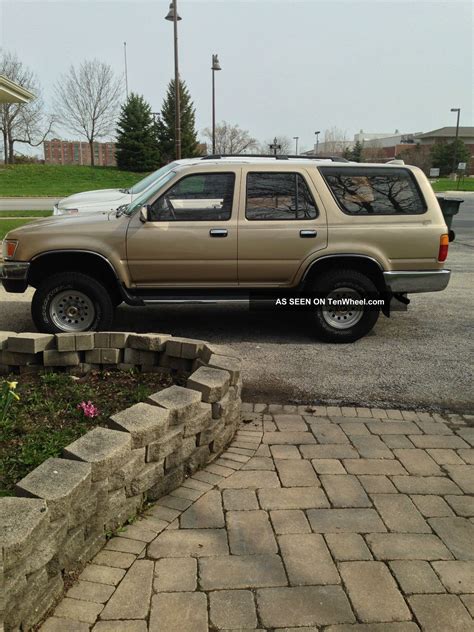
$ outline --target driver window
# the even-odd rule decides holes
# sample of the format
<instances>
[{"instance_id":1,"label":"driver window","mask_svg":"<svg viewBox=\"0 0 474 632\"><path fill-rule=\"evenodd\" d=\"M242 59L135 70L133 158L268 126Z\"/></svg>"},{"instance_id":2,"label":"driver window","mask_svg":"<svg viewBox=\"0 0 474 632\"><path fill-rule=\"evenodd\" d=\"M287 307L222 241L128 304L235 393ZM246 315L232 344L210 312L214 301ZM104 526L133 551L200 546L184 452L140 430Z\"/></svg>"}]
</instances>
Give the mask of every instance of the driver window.
<instances>
[{"instance_id":1,"label":"driver window","mask_svg":"<svg viewBox=\"0 0 474 632\"><path fill-rule=\"evenodd\" d=\"M212 173L210 174L196 174L185 177L149 206L150 221L225 221L231 218L235 178L235 173Z\"/></svg>"}]
</instances>

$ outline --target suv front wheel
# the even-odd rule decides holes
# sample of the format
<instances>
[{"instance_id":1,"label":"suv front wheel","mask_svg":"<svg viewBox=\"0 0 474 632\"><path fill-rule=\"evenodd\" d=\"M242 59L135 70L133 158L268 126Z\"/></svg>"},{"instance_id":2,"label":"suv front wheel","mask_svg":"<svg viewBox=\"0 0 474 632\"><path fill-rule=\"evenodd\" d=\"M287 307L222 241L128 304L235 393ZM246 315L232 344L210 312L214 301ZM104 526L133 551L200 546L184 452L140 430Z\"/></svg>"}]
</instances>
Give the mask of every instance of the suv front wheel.
<instances>
[{"instance_id":1,"label":"suv front wheel","mask_svg":"<svg viewBox=\"0 0 474 632\"><path fill-rule=\"evenodd\" d=\"M336 300L346 299L352 301L371 300L379 297L378 290L372 280L362 273L349 270L339 270L328 273L320 278L313 289L318 292L325 301L325 305L319 305L313 315L315 323L317 337L324 341L335 343L350 343L359 339L371 331L378 319L380 307L372 305L366 305L355 308L348 305L331 306L329 299Z\"/></svg>"},{"instance_id":2,"label":"suv front wheel","mask_svg":"<svg viewBox=\"0 0 474 632\"><path fill-rule=\"evenodd\" d=\"M106 287L88 275L76 272L64 272L52 276L39 285L34 295L31 308L34 324L40 332L51 333L93 331L111 329L114 309L111 297Z\"/></svg>"}]
</instances>

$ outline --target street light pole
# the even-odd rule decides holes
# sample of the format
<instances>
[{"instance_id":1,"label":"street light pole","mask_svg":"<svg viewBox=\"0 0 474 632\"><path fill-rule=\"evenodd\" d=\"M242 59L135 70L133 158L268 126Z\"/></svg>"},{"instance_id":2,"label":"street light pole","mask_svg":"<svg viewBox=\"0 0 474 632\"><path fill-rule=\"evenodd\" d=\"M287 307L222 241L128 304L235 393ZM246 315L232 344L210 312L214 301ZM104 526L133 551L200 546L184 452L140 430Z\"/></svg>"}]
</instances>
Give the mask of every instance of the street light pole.
<instances>
[{"instance_id":1,"label":"street light pole","mask_svg":"<svg viewBox=\"0 0 474 632\"><path fill-rule=\"evenodd\" d=\"M457 112L457 120L456 129L455 142L453 160L453 168L452 170L454 174L456 170L457 160L457 155L458 139L459 133L460 113L461 109L459 108L451 108L451 112Z\"/></svg>"},{"instance_id":2,"label":"street light pole","mask_svg":"<svg viewBox=\"0 0 474 632\"><path fill-rule=\"evenodd\" d=\"M126 96L128 102L129 91L128 90L128 76L127 57L127 53L126 46L127 46L126 42L123 43L124 49L124 60L125 76Z\"/></svg>"},{"instance_id":3,"label":"street light pole","mask_svg":"<svg viewBox=\"0 0 474 632\"><path fill-rule=\"evenodd\" d=\"M316 138L315 155L318 155L319 151L319 137L320 131L315 131Z\"/></svg>"},{"instance_id":4,"label":"street light pole","mask_svg":"<svg viewBox=\"0 0 474 632\"><path fill-rule=\"evenodd\" d=\"M298 155L298 142L299 138L300 137L296 136L292 138L295 140L295 155Z\"/></svg>"},{"instance_id":5,"label":"street light pole","mask_svg":"<svg viewBox=\"0 0 474 632\"><path fill-rule=\"evenodd\" d=\"M215 154L216 152L216 128L215 105L215 72L221 70L217 54L212 54L212 64L211 68L212 72L212 153Z\"/></svg>"},{"instance_id":6,"label":"street light pole","mask_svg":"<svg viewBox=\"0 0 474 632\"><path fill-rule=\"evenodd\" d=\"M174 33L174 55L175 77L175 156L177 160L181 159L181 124L180 101L179 69L178 58L178 30L177 23L182 18L178 15L177 4L177 0L172 0L169 6L169 12L165 19L169 21L173 21Z\"/></svg>"}]
</instances>

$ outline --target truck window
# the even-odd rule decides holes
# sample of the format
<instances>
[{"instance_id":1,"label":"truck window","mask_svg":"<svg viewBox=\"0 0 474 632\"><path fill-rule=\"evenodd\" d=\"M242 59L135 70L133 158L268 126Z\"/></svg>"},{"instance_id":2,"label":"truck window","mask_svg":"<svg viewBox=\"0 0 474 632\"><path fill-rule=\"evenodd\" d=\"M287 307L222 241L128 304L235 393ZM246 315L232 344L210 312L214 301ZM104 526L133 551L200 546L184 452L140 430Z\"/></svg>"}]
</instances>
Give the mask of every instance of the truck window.
<instances>
[{"instance_id":1,"label":"truck window","mask_svg":"<svg viewBox=\"0 0 474 632\"><path fill-rule=\"evenodd\" d=\"M318 214L316 205L307 184L301 174L288 172L252 172L247 175L246 219L251 220L303 220L316 218Z\"/></svg>"},{"instance_id":2,"label":"truck window","mask_svg":"<svg viewBox=\"0 0 474 632\"><path fill-rule=\"evenodd\" d=\"M320 167L319 170L343 212L350 215L382 215L405 214L421 214L427 211L426 204L420 190L412 173L406 169L354 167L347 168L333 167Z\"/></svg>"}]
</instances>

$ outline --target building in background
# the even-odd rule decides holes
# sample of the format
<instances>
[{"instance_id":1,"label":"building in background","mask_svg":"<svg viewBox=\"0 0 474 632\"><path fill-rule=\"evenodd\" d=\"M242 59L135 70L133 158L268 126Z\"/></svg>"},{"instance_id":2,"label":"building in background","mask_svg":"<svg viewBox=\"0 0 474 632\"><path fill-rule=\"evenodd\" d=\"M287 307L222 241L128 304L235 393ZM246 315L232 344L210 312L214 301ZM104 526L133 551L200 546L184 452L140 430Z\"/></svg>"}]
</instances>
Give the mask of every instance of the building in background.
<instances>
[{"instance_id":1,"label":"building in background","mask_svg":"<svg viewBox=\"0 0 474 632\"><path fill-rule=\"evenodd\" d=\"M442 142L450 142L454 141L456 134L456 126L449 126L416 135L416 141L422 145L433 145ZM459 126L459 140L463 141L470 152L472 158L474 155L474 127L468 126Z\"/></svg>"},{"instance_id":2,"label":"building in background","mask_svg":"<svg viewBox=\"0 0 474 632\"><path fill-rule=\"evenodd\" d=\"M89 143L81 141L68 141L57 139L43 142L45 164L91 165L91 152ZM93 145L96 166L116 166L115 147L115 143L111 142L102 143L96 142Z\"/></svg>"}]
</instances>

